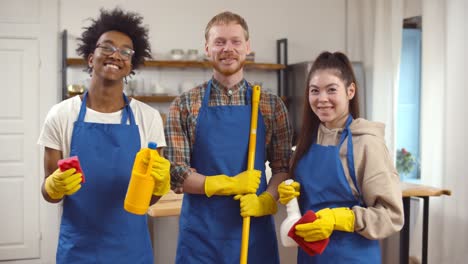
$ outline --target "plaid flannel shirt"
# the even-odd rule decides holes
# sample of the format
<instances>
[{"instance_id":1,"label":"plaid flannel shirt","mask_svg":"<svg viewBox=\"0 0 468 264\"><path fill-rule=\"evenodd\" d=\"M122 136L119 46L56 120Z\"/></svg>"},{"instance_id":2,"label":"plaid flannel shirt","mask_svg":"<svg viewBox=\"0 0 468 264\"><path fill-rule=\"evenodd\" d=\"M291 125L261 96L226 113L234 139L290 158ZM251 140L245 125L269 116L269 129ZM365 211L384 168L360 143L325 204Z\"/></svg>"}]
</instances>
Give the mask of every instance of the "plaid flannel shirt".
<instances>
[{"instance_id":1,"label":"plaid flannel shirt","mask_svg":"<svg viewBox=\"0 0 468 264\"><path fill-rule=\"evenodd\" d=\"M165 132L167 147L164 152L166 157L171 161L171 184L173 189L181 187L190 172L190 160L195 140L195 131L198 114L208 83L206 82L182 94L173 101L169 110L169 115L165 127ZM268 92L262 91L259 104L259 108L264 120L266 128L266 147L267 159L270 163L273 175L280 172L288 172L291 153L292 131L288 118L287 110L281 99L277 96ZM233 105L246 105L246 86L244 80L230 88L225 87L212 77L212 86L208 106Z\"/></svg>"}]
</instances>

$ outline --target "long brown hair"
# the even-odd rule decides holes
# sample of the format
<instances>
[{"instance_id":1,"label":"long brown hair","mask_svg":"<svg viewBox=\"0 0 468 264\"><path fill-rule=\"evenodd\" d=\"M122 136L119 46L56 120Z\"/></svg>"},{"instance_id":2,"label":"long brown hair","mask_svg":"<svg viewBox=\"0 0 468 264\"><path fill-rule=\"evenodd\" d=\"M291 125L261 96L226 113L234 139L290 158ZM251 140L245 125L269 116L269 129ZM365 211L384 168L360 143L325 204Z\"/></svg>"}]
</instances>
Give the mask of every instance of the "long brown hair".
<instances>
[{"instance_id":1,"label":"long brown hair","mask_svg":"<svg viewBox=\"0 0 468 264\"><path fill-rule=\"evenodd\" d=\"M309 84L311 79L318 70L333 70L339 78L344 82L346 90L353 82L355 85L355 94L349 103L349 111L353 118L358 118L359 116L358 84L351 63L346 55L340 52L336 52L332 53L328 52L322 52L315 60L308 74L304 95L303 114L302 127L298 139L295 151L291 161L290 177L294 177L294 172L298 162L308 150L312 143L316 141L319 126L321 122L317 115L312 110L309 103Z\"/></svg>"}]
</instances>

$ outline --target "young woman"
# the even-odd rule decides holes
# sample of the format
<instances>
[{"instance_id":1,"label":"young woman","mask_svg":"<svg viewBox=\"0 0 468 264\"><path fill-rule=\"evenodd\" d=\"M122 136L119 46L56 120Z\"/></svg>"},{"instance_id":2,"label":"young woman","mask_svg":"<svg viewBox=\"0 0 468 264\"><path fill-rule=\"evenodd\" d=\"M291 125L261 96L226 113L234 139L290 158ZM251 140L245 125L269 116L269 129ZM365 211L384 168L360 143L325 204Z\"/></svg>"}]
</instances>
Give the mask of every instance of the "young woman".
<instances>
[{"instance_id":1,"label":"young woman","mask_svg":"<svg viewBox=\"0 0 468 264\"><path fill-rule=\"evenodd\" d=\"M145 215L133 215L124 210L123 205L136 153L150 141L156 142L159 148L166 146L161 116L155 109L136 100L131 100L123 94L124 79L131 75L136 68L143 63L145 57L150 57L147 29L141 25L143 19L137 14L115 9L111 11L101 10L101 15L83 32L77 52L86 60L91 78L90 86L84 95L72 97L54 106L49 112L43 127L38 143L45 147L44 155L45 179L42 189L44 199L52 203L63 201L63 211L57 255L57 263L153 263L153 254ZM151 164L156 187L153 191L154 202L170 189L169 162L160 156ZM72 169L62 172L57 167L57 160L75 155L79 157L87 182L81 185L81 174Z\"/></svg>"},{"instance_id":2,"label":"young woman","mask_svg":"<svg viewBox=\"0 0 468 264\"><path fill-rule=\"evenodd\" d=\"M316 212L317 218L313 223L297 224L295 234L310 242L331 238L328 245L322 255L310 256L299 248L298 263L381 263L378 240L386 237L400 230L404 222L401 192L399 185L399 178L384 142L384 125L359 118L357 82L349 59L342 53L323 52L316 59L309 73L305 93L304 115L301 133L292 161L291 174L297 183L290 185L280 184L278 188L281 203L285 204L293 198L299 196L299 202L302 214L309 210Z\"/></svg>"}]
</instances>

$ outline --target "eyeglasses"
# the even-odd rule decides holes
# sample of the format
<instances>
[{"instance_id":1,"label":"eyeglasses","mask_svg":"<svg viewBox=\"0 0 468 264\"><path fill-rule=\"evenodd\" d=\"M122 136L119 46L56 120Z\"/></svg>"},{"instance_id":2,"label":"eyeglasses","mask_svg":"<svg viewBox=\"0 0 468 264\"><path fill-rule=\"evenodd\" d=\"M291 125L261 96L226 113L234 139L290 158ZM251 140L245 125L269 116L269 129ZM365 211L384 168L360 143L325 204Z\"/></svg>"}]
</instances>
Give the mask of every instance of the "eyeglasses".
<instances>
[{"instance_id":1,"label":"eyeglasses","mask_svg":"<svg viewBox=\"0 0 468 264\"><path fill-rule=\"evenodd\" d=\"M129 48L117 48L114 46L110 44L98 44L97 43L96 48L101 48L102 54L109 56L115 53L116 52L118 52L122 59L125 60L130 60L133 55L135 52L135 51Z\"/></svg>"}]
</instances>

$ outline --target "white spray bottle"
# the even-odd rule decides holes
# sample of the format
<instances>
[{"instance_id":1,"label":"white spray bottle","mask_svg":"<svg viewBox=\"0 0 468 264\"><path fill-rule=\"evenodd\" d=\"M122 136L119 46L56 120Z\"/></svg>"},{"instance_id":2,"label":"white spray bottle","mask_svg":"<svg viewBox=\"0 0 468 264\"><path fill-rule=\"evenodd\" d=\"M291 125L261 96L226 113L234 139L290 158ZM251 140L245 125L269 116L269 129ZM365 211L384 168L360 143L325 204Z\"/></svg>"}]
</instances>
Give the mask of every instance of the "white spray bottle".
<instances>
[{"instance_id":1,"label":"white spray bottle","mask_svg":"<svg viewBox=\"0 0 468 264\"><path fill-rule=\"evenodd\" d=\"M286 218L282 223L280 227L280 233L281 241L284 247L296 247L298 246L296 242L291 238L287 235L292 226L302 217L300 211L298 203L297 198L295 198L291 200L286 204L287 217ZM293 179L289 179L285 181L285 185L289 185L293 183Z\"/></svg>"}]
</instances>

